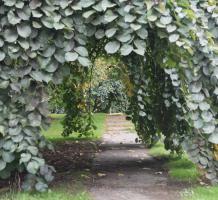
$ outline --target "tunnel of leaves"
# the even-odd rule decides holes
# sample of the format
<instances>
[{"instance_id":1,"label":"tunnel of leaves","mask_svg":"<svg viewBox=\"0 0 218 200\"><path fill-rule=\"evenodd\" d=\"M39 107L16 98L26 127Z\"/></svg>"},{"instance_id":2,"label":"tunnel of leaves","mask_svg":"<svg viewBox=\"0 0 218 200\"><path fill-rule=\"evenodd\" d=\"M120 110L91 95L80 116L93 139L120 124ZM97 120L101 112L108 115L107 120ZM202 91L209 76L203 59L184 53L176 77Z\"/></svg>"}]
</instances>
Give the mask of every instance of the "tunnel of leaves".
<instances>
[{"instance_id":1,"label":"tunnel of leaves","mask_svg":"<svg viewBox=\"0 0 218 200\"><path fill-rule=\"evenodd\" d=\"M35 189L44 192L53 178L54 168L46 164L42 156L41 150L46 147L51 148L51 144L41 135L41 128L46 128L49 124L48 113L48 100L46 88L50 82L57 84L61 83L66 75L76 71L72 67L80 65L86 71L92 63L89 54L94 49L98 54L98 49L94 44L100 42L105 52L119 57L126 66L130 81L133 86L129 92L130 104L129 114L139 135L146 141L152 144L161 132L165 136L165 147L177 151L181 145L188 153L193 162L205 169L207 178L216 184L218 175L218 163L214 154L214 149L218 143L217 115L218 75L218 28L218 8L216 0L111 0L1 0L0 5L0 160L0 178L7 178L15 171L26 172L26 176L21 188L25 190ZM75 72L75 77L80 78L80 73Z\"/></svg>"}]
</instances>

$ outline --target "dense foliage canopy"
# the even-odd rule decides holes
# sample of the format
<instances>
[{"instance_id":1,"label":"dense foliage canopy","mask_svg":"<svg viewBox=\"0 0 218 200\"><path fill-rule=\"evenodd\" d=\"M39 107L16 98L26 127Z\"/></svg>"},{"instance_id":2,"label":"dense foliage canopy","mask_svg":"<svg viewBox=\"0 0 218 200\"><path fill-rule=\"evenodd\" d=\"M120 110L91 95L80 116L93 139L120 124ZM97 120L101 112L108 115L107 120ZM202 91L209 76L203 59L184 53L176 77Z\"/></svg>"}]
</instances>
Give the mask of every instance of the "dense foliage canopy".
<instances>
[{"instance_id":1,"label":"dense foliage canopy","mask_svg":"<svg viewBox=\"0 0 218 200\"><path fill-rule=\"evenodd\" d=\"M216 0L122 0L28 0L1 0L0 5L0 130L1 135L0 144L0 178L8 178L14 171L27 172L23 185L23 189L28 190L34 188L40 191L45 191L49 182L53 179L53 167L48 165L42 157L41 148L51 147L41 134L41 129L47 127L49 122L48 117L47 93L45 89L49 82L56 84L61 83L66 74L73 72L76 78L81 78L72 67L77 65L87 70L93 61L88 57L94 50L98 53L104 49L107 54L113 54L120 57L127 67L129 81L132 85L129 95L131 103L130 114L140 136L146 140L152 143L161 131L166 137L166 147L178 151L180 143L190 155L193 161L198 164L207 171L207 177L213 182L217 182L218 163L213 155L213 144L218 144L217 114L218 46L218 8Z\"/></svg>"}]
</instances>

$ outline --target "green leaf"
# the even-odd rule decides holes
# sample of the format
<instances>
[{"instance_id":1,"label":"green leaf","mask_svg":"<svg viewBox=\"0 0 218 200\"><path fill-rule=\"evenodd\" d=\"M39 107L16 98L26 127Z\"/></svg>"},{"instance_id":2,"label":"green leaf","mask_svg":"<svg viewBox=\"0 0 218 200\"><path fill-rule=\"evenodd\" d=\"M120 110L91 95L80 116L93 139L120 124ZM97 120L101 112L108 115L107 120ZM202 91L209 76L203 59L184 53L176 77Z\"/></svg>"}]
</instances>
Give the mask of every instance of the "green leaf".
<instances>
[{"instance_id":1,"label":"green leaf","mask_svg":"<svg viewBox=\"0 0 218 200\"><path fill-rule=\"evenodd\" d=\"M5 40L6 41L12 43L16 41L18 37L18 35L16 31L11 29L8 29L3 32Z\"/></svg>"},{"instance_id":2,"label":"green leaf","mask_svg":"<svg viewBox=\"0 0 218 200\"><path fill-rule=\"evenodd\" d=\"M118 16L118 15L114 13L110 10L109 10L105 13L104 18L106 22L111 22L115 20Z\"/></svg>"},{"instance_id":3,"label":"green leaf","mask_svg":"<svg viewBox=\"0 0 218 200\"><path fill-rule=\"evenodd\" d=\"M42 2L37 0L31 0L29 4L29 7L33 10L34 10L42 5Z\"/></svg>"},{"instance_id":4,"label":"green leaf","mask_svg":"<svg viewBox=\"0 0 218 200\"><path fill-rule=\"evenodd\" d=\"M52 45L48 47L43 51L43 56L47 58L49 58L54 54L56 49L54 45Z\"/></svg>"},{"instance_id":5,"label":"green leaf","mask_svg":"<svg viewBox=\"0 0 218 200\"><path fill-rule=\"evenodd\" d=\"M53 29L54 19L50 17L44 17L40 19L42 20L41 21L44 26L51 29L52 27Z\"/></svg>"},{"instance_id":6,"label":"green leaf","mask_svg":"<svg viewBox=\"0 0 218 200\"><path fill-rule=\"evenodd\" d=\"M218 144L218 133L216 132L215 132L211 134L208 140L210 142L214 144Z\"/></svg>"},{"instance_id":7,"label":"green leaf","mask_svg":"<svg viewBox=\"0 0 218 200\"><path fill-rule=\"evenodd\" d=\"M16 0L4 0L3 4L10 7L14 6L16 4Z\"/></svg>"},{"instance_id":8,"label":"green leaf","mask_svg":"<svg viewBox=\"0 0 218 200\"><path fill-rule=\"evenodd\" d=\"M64 29L65 25L62 23L57 22L53 24L54 28L57 30L59 30Z\"/></svg>"},{"instance_id":9,"label":"green leaf","mask_svg":"<svg viewBox=\"0 0 218 200\"><path fill-rule=\"evenodd\" d=\"M171 34L169 37L169 41L172 43L176 42L179 38L180 37L179 34Z\"/></svg>"},{"instance_id":10,"label":"green leaf","mask_svg":"<svg viewBox=\"0 0 218 200\"><path fill-rule=\"evenodd\" d=\"M167 28L168 33L170 33L174 32L177 28L175 25L168 25Z\"/></svg>"},{"instance_id":11,"label":"green leaf","mask_svg":"<svg viewBox=\"0 0 218 200\"><path fill-rule=\"evenodd\" d=\"M34 80L41 82L42 80L42 75L43 77L42 72L38 71L32 71L30 75Z\"/></svg>"},{"instance_id":12,"label":"green leaf","mask_svg":"<svg viewBox=\"0 0 218 200\"><path fill-rule=\"evenodd\" d=\"M187 102L187 105L190 110L196 110L198 108L198 104L191 102Z\"/></svg>"},{"instance_id":13,"label":"green leaf","mask_svg":"<svg viewBox=\"0 0 218 200\"><path fill-rule=\"evenodd\" d=\"M210 122L213 118L213 116L211 112L207 111L203 111L201 115L203 120L206 122Z\"/></svg>"},{"instance_id":14,"label":"green leaf","mask_svg":"<svg viewBox=\"0 0 218 200\"><path fill-rule=\"evenodd\" d=\"M208 164L208 159L204 157L200 157L199 160L201 164L205 166L206 165Z\"/></svg>"},{"instance_id":15,"label":"green leaf","mask_svg":"<svg viewBox=\"0 0 218 200\"><path fill-rule=\"evenodd\" d=\"M206 102L200 102L199 106L202 111L205 111L210 109L210 104L209 104Z\"/></svg>"},{"instance_id":16,"label":"green leaf","mask_svg":"<svg viewBox=\"0 0 218 200\"><path fill-rule=\"evenodd\" d=\"M197 111L191 111L193 112L189 112L189 115L192 120L197 120L199 117L199 112Z\"/></svg>"},{"instance_id":17,"label":"green leaf","mask_svg":"<svg viewBox=\"0 0 218 200\"><path fill-rule=\"evenodd\" d=\"M57 63L54 59L51 63L49 63L48 67L47 65L45 70L48 72L53 73L57 70L59 66L58 61Z\"/></svg>"},{"instance_id":18,"label":"green leaf","mask_svg":"<svg viewBox=\"0 0 218 200\"><path fill-rule=\"evenodd\" d=\"M146 0L145 2L147 7L148 12L154 5L154 1L150 0Z\"/></svg>"},{"instance_id":19,"label":"green leaf","mask_svg":"<svg viewBox=\"0 0 218 200\"><path fill-rule=\"evenodd\" d=\"M134 41L134 45L135 45L137 49L134 49L134 52L138 54L139 55L140 55L144 56L145 52L146 44L143 40L138 40L140 39Z\"/></svg>"},{"instance_id":20,"label":"green leaf","mask_svg":"<svg viewBox=\"0 0 218 200\"><path fill-rule=\"evenodd\" d=\"M144 111L140 111L139 114L139 116L144 117L146 116L146 113Z\"/></svg>"},{"instance_id":21,"label":"green leaf","mask_svg":"<svg viewBox=\"0 0 218 200\"><path fill-rule=\"evenodd\" d=\"M20 36L24 38L25 38L29 37L32 31L30 26L26 24L19 24L17 27L17 31Z\"/></svg>"},{"instance_id":22,"label":"green leaf","mask_svg":"<svg viewBox=\"0 0 218 200\"><path fill-rule=\"evenodd\" d=\"M172 21L172 17L170 16L163 16L160 18L160 22L163 24L167 25L171 23Z\"/></svg>"},{"instance_id":23,"label":"green leaf","mask_svg":"<svg viewBox=\"0 0 218 200\"><path fill-rule=\"evenodd\" d=\"M21 19L15 15L13 11L11 10L10 10L7 15L8 20L10 24L15 25L20 23Z\"/></svg>"},{"instance_id":24,"label":"green leaf","mask_svg":"<svg viewBox=\"0 0 218 200\"><path fill-rule=\"evenodd\" d=\"M81 56L84 57L88 57L88 52L86 48L81 46L80 47L76 47L74 50Z\"/></svg>"},{"instance_id":25,"label":"green leaf","mask_svg":"<svg viewBox=\"0 0 218 200\"><path fill-rule=\"evenodd\" d=\"M203 128L204 133L208 134L213 133L215 129L215 125L213 124L207 123L209 124L206 124Z\"/></svg>"},{"instance_id":26,"label":"green leaf","mask_svg":"<svg viewBox=\"0 0 218 200\"><path fill-rule=\"evenodd\" d=\"M147 17L148 21L153 22L157 20L157 16L155 15L150 15Z\"/></svg>"},{"instance_id":27,"label":"green leaf","mask_svg":"<svg viewBox=\"0 0 218 200\"><path fill-rule=\"evenodd\" d=\"M121 55L126 56L130 54L133 50L133 47L131 45L125 44L121 47L120 52L121 50Z\"/></svg>"},{"instance_id":28,"label":"green leaf","mask_svg":"<svg viewBox=\"0 0 218 200\"><path fill-rule=\"evenodd\" d=\"M77 60L78 58L78 54L75 52L67 52L65 55L65 60L68 62L72 62Z\"/></svg>"},{"instance_id":29,"label":"green leaf","mask_svg":"<svg viewBox=\"0 0 218 200\"><path fill-rule=\"evenodd\" d=\"M23 140L24 136L21 134L17 135L12 137L13 142L18 143L19 143ZM13 144L13 146L14 146L14 145Z\"/></svg>"},{"instance_id":30,"label":"green leaf","mask_svg":"<svg viewBox=\"0 0 218 200\"><path fill-rule=\"evenodd\" d=\"M107 30L106 29L105 35L109 38L113 37L115 34L117 30L117 28L111 28Z\"/></svg>"},{"instance_id":31,"label":"green leaf","mask_svg":"<svg viewBox=\"0 0 218 200\"><path fill-rule=\"evenodd\" d=\"M39 165L38 162L34 161L32 161L28 163L27 167L27 171L32 174L36 174L39 169Z\"/></svg>"},{"instance_id":32,"label":"green leaf","mask_svg":"<svg viewBox=\"0 0 218 200\"><path fill-rule=\"evenodd\" d=\"M78 60L81 65L86 67L91 66L92 63L91 62L88 58L84 57L79 57Z\"/></svg>"},{"instance_id":33,"label":"green leaf","mask_svg":"<svg viewBox=\"0 0 218 200\"><path fill-rule=\"evenodd\" d=\"M134 21L135 21L136 17L136 16L130 14L126 14L124 18L124 21L128 23L130 23Z\"/></svg>"},{"instance_id":34,"label":"green leaf","mask_svg":"<svg viewBox=\"0 0 218 200\"><path fill-rule=\"evenodd\" d=\"M21 156L19 163L22 164L20 163L25 163L29 162L31 158L31 154L27 153L22 153Z\"/></svg>"},{"instance_id":35,"label":"green leaf","mask_svg":"<svg viewBox=\"0 0 218 200\"><path fill-rule=\"evenodd\" d=\"M23 20L27 20L26 21L30 19L31 13L31 9L30 11L29 7L26 7L22 8L23 9L17 11L17 15Z\"/></svg>"},{"instance_id":36,"label":"green leaf","mask_svg":"<svg viewBox=\"0 0 218 200\"><path fill-rule=\"evenodd\" d=\"M3 160L0 160L0 170L1 172L4 168L5 170L6 164L7 163Z\"/></svg>"},{"instance_id":37,"label":"green leaf","mask_svg":"<svg viewBox=\"0 0 218 200\"><path fill-rule=\"evenodd\" d=\"M106 52L109 54L113 54L117 52L120 48L120 43L117 41L114 41L107 43L105 47Z\"/></svg>"},{"instance_id":38,"label":"green leaf","mask_svg":"<svg viewBox=\"0 0 218 200\"><path fill-rule=\"evenodd\" d=\"M15 126L17 127L9 128L8 132L9 130L9 135L13 136L18 135L21 133L22 129L20 126Z\"/></svg>"},{"instance_id":39,"label":"green leaf","mask_svg":"<svg viewBox=\"0 0 218 200\"><path fill-rule=\"evenodd\" d=\"M191 97L193 101L198 103L202 102L205 98L203 94L199 93L195 94L192 94Z\"/></svg>"},{"instance_id":40,"label":"green leaf","mask_svg":"<svg viewBox=\"0 0 218 200\"><path fill-rule=\"evenodd\" d=\"M206 178L210 180L216 179L217 176L216 173L206 173Z\"/></svg>"},{"instance_id":41,"label":"green leaf","mask_svg":"<svg viewBox=\"0 0 218 200\"><path fill-rule=\"evenodd\" d=\"M143 40L138 39L134 40L134 45L139 49L145 49L146 48L146 44L144 40Z\"/></svg>"},{"instance_id":42,"label":"green leaf","mask_svg":"<svg viewBox=\"0 0 218 200\"><path fill-rule=\"evenodd\" d=\"M121 34L116 37L117 39L118 40L123 43L127 42L131 40L131 35L129 34L124 33L122 34Z\"/></svg>"},{"instance_id":43,"label":"green leaf","mask_svg":"<svg viewBox=\"0 0 218 200\"><path fill-rule=\"evenodd\" d=\"M26 50L29 49L30 45L28 41L24 40L22 40L18 41L18 42L22 48Z\"/></svg>"},{"instance_id":44,"label":"green leaf","mask_svg":"<svg viewBox=\"0 0 218 200\"><path fill-rule=\"evenodd\" d=\"M166 28L166 25L161 23L160 21L156 21L155 23L157 27L162 28Z\"/></svg>"},{"instance_id":45,"label":"green leaf","mask_svg":"<svg viewBox=\"0 0 218 200\"><path fill-rule=\"evenodd\" d=\"M9 85L9 81L1 81L0 84L0 88L2 89L6 89Z\"/></svg>"},{"instance_id":46,"label":"green leaf","mask_svg":"<svg viewBox=\"0 0 218 200\"><path fill-rule=\"evenodd\" d=\"M113 3L108 0L102 0L101 5L104 12L105 10L106 12L107 8L111 8L117 5Z\"/></svg>"},{"instance_id":47,"label":"green leaf","mask_svg":"<svg viewBox=\"0 0 218 200\"><path fill-rule=\"evenodd\" d=\"M40 126L41 124L41 119L42 119L41 115L33 112L28 115L29 122L30 120L30 125L34 127Z\"/></svg>"},{"instance_id":48,"label":"green leaf","mask_svg":"<svg viewBox=\"0 0 218 200\"><path fill-rule=\"evenodd\" d=\"M35 186L36 190L40 192L44 192L47 191L48 187L48 185L42 182L38 182Z\"/></svg>"},{"instance_id":49,"label":"green leaf","mask_svg":"<svg viewBox=\"0 0 218 200\"><path fill-rule=\"evenodd\" d=\"M5 127L1 125L0 126L0 133L3 137L5 134Z\"/></svg>"},{"instance_id":50,"label":"green leaf","mask_svg":"<svg viewBox=\"0 0 218 200\"><path fill-rule=\"evenodd\" d=\"M139 37L144 40L148 37L148 31L144 28L142 28L136 32Z\"/></svg>"},{"instance_id":51,"label":"green leaf","mask_svg":"<svg viewBox=\"0 0 218 200\"><path fill-rule=\"evenodd\" d=\"M202 87L202 82L200 81L196 82L192 82L189 86L191 92L194 93L199 93L201 91Z\"/></svg>"},{"instance_id":52,"label":"green leaf","mask_svg":"<svg viewBox=\"0 0 218 200\"><path fill-rule=\"evenodd\" d=\"M95 36L97 39L100 39L104 37L105 35L105 33L103 29L98 29L100 30L96 31Z\"/></svg>"},{"instance_id":53,"label":"green leaf","mask_svg":"<svg viewBox=\"0 0 218 200\"><path fill-rule=\"evenodd\" d=\"M3 151L2 153L2 157L3 159L6 163L10 163L15 159L15 155L14 154L7 151Z\"/></svg>"},{"instance_id":54,"label":"green leaf","mask_svg":"<svg viewBox=\"0 0 218 200\"><path fill-rule=\"evenodd\" d=\"M0 47L3 47L4 45L4 40L0 38Z\"/></svg>"},{"instance_id":55,"label":"green leaf","mask_svg":"<svg viewBox=\"0 0 218 200\"><path fill-rule=\"evenodd\" d=\"M4 142L6 143L3 144L3 148L6 150L10 151L12 146L14 145L13 141L12 140L8 140Z\"/></svg>"},{"instance_id":56,"label":"green leaf","mask_svg":"<svg viewBox=\"0 0 218 200\"><path fill-rule=\"evenodd\" d=\"M83 17L87 19L95 13L97 12L94 10L90 10L88 11L83 13Z\"/></svg>"},{"instance_id":57,"label":"green leaf","mask_svg":"<svg viewBox=\"0 0 218 200\"><path fill-rule=\"evenodd\" d=\"M135 31L139 30L142 26L139 24L130 24L130 27Z\"/></svg>"},{"instance_id":58,"label":"green leaf","mask_svg":"<svg viewBox=\"0 0 218 200\"><path fill-rule=\"evenodd\" d=\"M32 157L32 161L33 160L37 161L40 167L44 166L45 164L45 160L41 158L37 157Z\"/></svg>"},{"instance_id":59,"label":"green leaf","mask_svg":"<svg viewBox=\"0 0 218 200\"><path fill-rule=\"evenodd\" d=\"M203 125L204 125L202 120L200 119L197 120L193 122L195 123L193 124L196 129L199 129L203 127Z\"/></svg>"},{"instance_id":60,"label":"green leaf","mask_svg":"<svg viewBox=\"0 0 218 200\"><path fill-rule=\"evenodd\" d=\"M29 146L27 149L31 154L36 156L38 153L38 148L34 146Z\"/></svg>"},{"instance_id":61,"label":"green leaf","mask_svg":"<svg viewBox=\"0 0 218 200\"><path fill-rule=\"evenodd\" d=\"M145 49L143 48L137 48L139 49L134 49L134 52L139 55L144 56L145 52Z\"/></svg>"}]
</instances>

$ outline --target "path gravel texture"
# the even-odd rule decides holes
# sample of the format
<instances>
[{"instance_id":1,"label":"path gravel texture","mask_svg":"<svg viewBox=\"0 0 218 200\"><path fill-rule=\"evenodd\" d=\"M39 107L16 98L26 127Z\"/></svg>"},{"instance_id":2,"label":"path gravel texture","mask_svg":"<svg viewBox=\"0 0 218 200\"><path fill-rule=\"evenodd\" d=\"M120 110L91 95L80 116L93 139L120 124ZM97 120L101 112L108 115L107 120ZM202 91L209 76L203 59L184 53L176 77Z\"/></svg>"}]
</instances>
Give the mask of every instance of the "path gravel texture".
<instances>
[{"instance_id":1,"label":"path gravel texture","mask_svg":"<svg viewBox=\"0 0 218 200\"><path fill-rule=\"evenodd\" d=\"M181 184L175 181L170 180L167 173L163 168L163 161L158 160L150 156L147 149L142 144L138 144L134 141L137 137L136 133L133 131L131 123L125 120L125 116L113 116L107 115L107 130L103 137L100 146L100 152L96 153L91 171L94 175L93 181L87 186L92 198L95 200L180 200L180 193L184 188L184 184Z\"/></svg>"}]
</instances>

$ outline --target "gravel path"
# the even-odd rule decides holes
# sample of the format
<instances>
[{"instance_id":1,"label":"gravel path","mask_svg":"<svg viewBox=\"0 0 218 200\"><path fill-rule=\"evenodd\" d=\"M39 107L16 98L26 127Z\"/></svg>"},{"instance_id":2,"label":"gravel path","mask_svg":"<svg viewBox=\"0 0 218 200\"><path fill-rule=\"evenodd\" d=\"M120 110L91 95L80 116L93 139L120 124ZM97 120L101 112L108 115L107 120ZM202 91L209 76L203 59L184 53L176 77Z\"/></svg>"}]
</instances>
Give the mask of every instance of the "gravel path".
<instances>
[{"instance_id":1,"label":"gravel path","mask_svg":"<svg viewBox=\"0 0 218 200\"><path fill-rule=\"evenodd\" d=\"M157 160L150 156L142 144L136 144L134 139L138 136L133 131L131 123L127 122L124 116L107 116L107 130L103 137L100 147L100 152L96 153L91 172L95 174L92 182L87 186L91 196L94 200L180 200L180 193L184 188L183 184L170 180L167 174L162 167L162 161Z\"/></svg>"}]
</instances>

